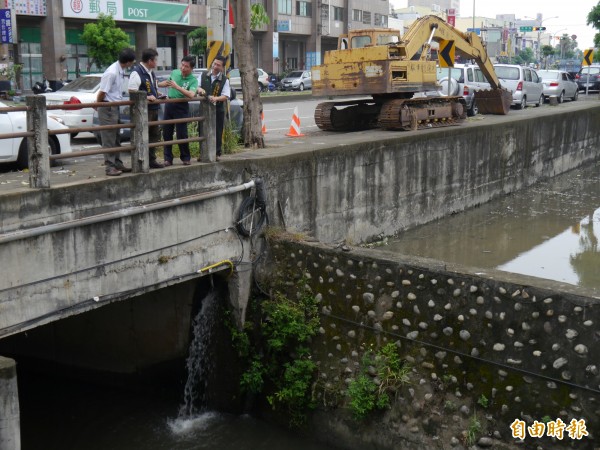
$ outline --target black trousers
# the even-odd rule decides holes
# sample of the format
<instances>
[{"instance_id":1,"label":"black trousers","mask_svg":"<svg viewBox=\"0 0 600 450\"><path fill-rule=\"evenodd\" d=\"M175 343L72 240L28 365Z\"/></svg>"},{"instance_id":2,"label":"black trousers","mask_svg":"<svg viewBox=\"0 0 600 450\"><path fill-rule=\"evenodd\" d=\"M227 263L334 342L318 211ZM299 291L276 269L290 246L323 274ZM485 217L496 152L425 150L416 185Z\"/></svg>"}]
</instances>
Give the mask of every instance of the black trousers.
<instances>
[{"instance_id":1,"label":"black trousers","mask_svg":"<svg viewBox=\"0 0 600 450\"><path fill-rule=\"evenodd\" d=\"M217 108L216 111L216 155L221 157L222 149L222 139L223 135L224 123L225 113L224 108Z\"/></svg>"},{"instance_id":2,"label":"black trousers","mask_svg":"<svg viewBox=\"0 0 600 450\"><path fill-rule=\"evenodd\" d=\"M166 103L165 106L164 120L184 118L189 117L189 103ZM177 139L188 139L188 123L181 123L179 124L167 124L163 125L163 135L164 141L169 141L173 140L174 130L176 131ZM181 161L190 161L191 157L188 143L178 144L180 152L180 157ZM170 162L173 160L172 145L164 145L164 160Z\"/></svg>"}]
</instances>

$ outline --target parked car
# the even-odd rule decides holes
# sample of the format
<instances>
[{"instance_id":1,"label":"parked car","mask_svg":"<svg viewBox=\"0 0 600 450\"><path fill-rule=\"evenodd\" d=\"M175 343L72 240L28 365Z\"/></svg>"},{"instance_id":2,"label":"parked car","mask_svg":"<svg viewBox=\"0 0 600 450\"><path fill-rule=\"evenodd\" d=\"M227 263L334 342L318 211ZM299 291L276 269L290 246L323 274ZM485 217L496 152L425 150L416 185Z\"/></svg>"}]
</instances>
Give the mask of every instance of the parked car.
<instances>
[{"instance_id":1,"label":"parked car","mask_svg":"<svg viewBox=\"0 0 600 450\"><path fill-rule=\"evenodd\" d=\"M312 89L312 81L311 70L306 71L295 71L290 73L285 77L281 81L281 89L285 91L290 90L294 90L303 91L306 89Z\"/></svg>"},{"instance_id":2,"label":"parked car","mask_svg":"<svg viewBox=\"0 0 600 450\"><path fill-rule=\"evenodd\" d=\"M495 64L494 67L496 74L500 81L501 86L511 91L513 96L513 103L518 109L522 109L531 104L538 106L542 105L544 101L543 86L541 79L533 68L507 64Z\"/></svg>"},{"instance_id":3,"label":"parked car","mask_svg":"<svg viewBox=\"0 0 600 450\"><path fill-rule=\"evenodd\" d=\"M9 163L16 162L18 169L24 169L28 167L28 157L27 138L18 137L18 138L1 139L0 144L0 162L5 163ZM0 133L12 133L23 132L27 130L27 122L26 113L22 111L8 111L6 112L0 112ZM67 133L56 135L49 135L48 140L49 152L52 154L58 154L71 153L70 135ZM61 130L68 129L61 120L52 116L53 111L49 111L48 116L47 125L49 130ZM0 102L0 107L8 107L5 103Z\"/></svg>"},{"instance_id":4,"label":"parked car","mask_svg":"<svg viewBox=\"0 0 600 450\"><path fill-rule=\"evenodd\" d=\"M576 76L576 82L580 90L586 90L586 87L590 91L600 91L600 64L592 64L592 65L581 68L579 72Z\"/></svg>"},{"instance_id":5,"label":"parked car","mask_svg":"<svg viewBox=\"0 0 600 450\"><path fill-rule=\"evenodd\" d=\"M437 68L437 79L440 86L439 95L445 96L449 95L452 96L463 95L467 106L467 114L472 117L478 113L478 109L474 95L476 91L486 89L492 89L480 68L476 65L462 64L455 64L454 68L450 69L450 77L448 77L448 68Z\"/></svg>"},{"instance_id":6,"label":"parked car","mask_svg":"<svg viewBox=\"0 0 600 450\"><path fill-rule=\"evenodd\" d=\"M570 74L565 71L559 70L539 70L538 73L542 80L543 88L543 93L546 100L550 97L556 97L559 104L562 103L565 98L568 98L574 101L578 99L578 88L577 84Z\"/></svg>"},{"instance_id":7,"label":"parked car","mask_svg":"<svg viewBox=\"0 0 600 450\"><path fill-rule=\"evenodd\" d=\"M82 103L92 103L96 101L97 93L99 89L102 74L84 75L74 80L55 92L51 92L40 94L46 97L46 101L47 105L77 104ZM57 117L63 120L64 124L69 127L76 129L70 136L75 137L78 133L77 128L92 126L92 121L94 112L93 108L80 108L82 109L54 110L50 111ZM124 92L127 90L128 77L125 77L123 85Z\"/></svg>"},{"instance_id":8,"label":"parked car","mask_svg":"<svg viewBox=\"0 0 600 450\"><path fill-rule=\"evenodd\" d=\"M239 68L234 68L229 71L228 75L230 82L230 86L232 90L242 91L241 78ZM268 90L269 80L269 74L258 67L258 79L259 89L262 93Z\"/></svg>"}]
</instances>

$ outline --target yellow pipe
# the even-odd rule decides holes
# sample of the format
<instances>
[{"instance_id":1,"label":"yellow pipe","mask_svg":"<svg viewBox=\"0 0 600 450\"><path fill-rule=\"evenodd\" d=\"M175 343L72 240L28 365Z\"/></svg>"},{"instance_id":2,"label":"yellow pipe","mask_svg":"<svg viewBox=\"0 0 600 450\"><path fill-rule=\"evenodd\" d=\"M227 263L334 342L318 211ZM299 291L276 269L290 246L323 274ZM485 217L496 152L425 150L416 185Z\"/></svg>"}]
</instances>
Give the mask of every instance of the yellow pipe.
<instances>
[{"instance_id":1,"label":"yellow pipe","mask_svg":"<svg viewBox=\"0 0 600 450\"><path fill-rule=\"evenodd\" d=\"M197 271L197 273L204 273L206 272L211 273L213 269L214 269L223 265L229 265L230 267L230 274L233 273L234 268L234 264L229 260L223 260L219 262L202 268Z\"/></svg>"}]
</instances>

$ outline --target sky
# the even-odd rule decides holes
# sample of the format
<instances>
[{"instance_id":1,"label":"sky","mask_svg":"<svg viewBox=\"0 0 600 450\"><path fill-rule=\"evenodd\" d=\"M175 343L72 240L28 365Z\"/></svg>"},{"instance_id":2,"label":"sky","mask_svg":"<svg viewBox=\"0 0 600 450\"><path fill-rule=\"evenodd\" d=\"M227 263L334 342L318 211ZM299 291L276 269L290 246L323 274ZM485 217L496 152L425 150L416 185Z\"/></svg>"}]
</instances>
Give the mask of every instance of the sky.
<instances>
[{"instance_id":1,"label":"sky","mask_svg":"<svg viewBox=\"0 0 600 450\"><path fill-rule=\"evenodd\" d=\"M562 34L566 33L570 36L574 34L577 35L578 48L584 49L593 47L593 36L600 31L586 25L587 15L593 7L599 4L599 0L576 0L569 2L562 0L503 0L499 1L489 0L460 0L460 17L473 17L473 5L475 1L475 15L493 18L498 14L515 14L516 18L527 20L525 16L536 18L538 12L542 14L543 21L542 26L547 28L546 32ZM408 0L389 0L395 8L407 8ZM551 17L559 17L551 19Z\"/></svg>"}]
</instances>

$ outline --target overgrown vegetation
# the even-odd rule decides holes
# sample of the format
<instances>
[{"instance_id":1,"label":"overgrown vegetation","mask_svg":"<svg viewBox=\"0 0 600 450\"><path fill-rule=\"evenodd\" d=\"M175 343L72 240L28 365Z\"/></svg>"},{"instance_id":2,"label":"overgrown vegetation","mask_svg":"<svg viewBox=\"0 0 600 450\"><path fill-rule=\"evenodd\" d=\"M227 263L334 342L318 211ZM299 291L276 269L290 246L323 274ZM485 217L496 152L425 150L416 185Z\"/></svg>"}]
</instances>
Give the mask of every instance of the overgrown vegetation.
<instances>
[{"instance_id":1,"label":"overgrown vegetation","mask_svg":"<svg viewBox=\"0 0 600 450\"><path fill-rule=\"evenodd\" d=\"M409 381L410 367L401 359L395 343L388 343L376 352L369 350L364 354L361 366L362 373L354 380L350 384L348 389L349 405L354 417L359 420L363 419L376 409L384 409L389 408L392 398L400 387Z\"/></svg>"},{"instance_id":2,"label":"overgrown vegetation","mask_svg":"<svg viewBox=\"0 0 600 450\"><path fill-rule=\"evenodd\" d=\"M234 343L240 355L248 359L247 369L241 378L241 389L250 394L264 394L268 402L274 410L283 411L289 418L289 425L296 427L301 426L306 420L308 410L314 408L315 404L312 398L311 391L317 367L312 360L309 348L310 339L316 334L319 326L319 320L316 300L306 285L304 279L297 284L301 294L295 302L277 291L270 299L261 302L258 322L253 329L257 338L254 346L251 346L247 334L249 329L244 333L234 332Z\"/></svg>"},{"instance_id":3,"label":"overgrown vegetation","mask_svg":"<svg viewBox=\"0 0 600 450\"><path fill-rule=\"evenodd\" d=\"M233 127L230 121L226 120L224 125L222 147L223 154L232 154L237 152L241 149L240 142L240 134ZM193 159L197 159L200 153L200 142L190 142L189 147L192 160ZM196 137L199 135L198 130L198 122L190 122L188 125L188 137ZM179 158L180 156L179 145L174 145L172 149L174 157ZM162 147L156 149L157 157L163 157L164 151Z\"/></svg>"}]
</instances>

